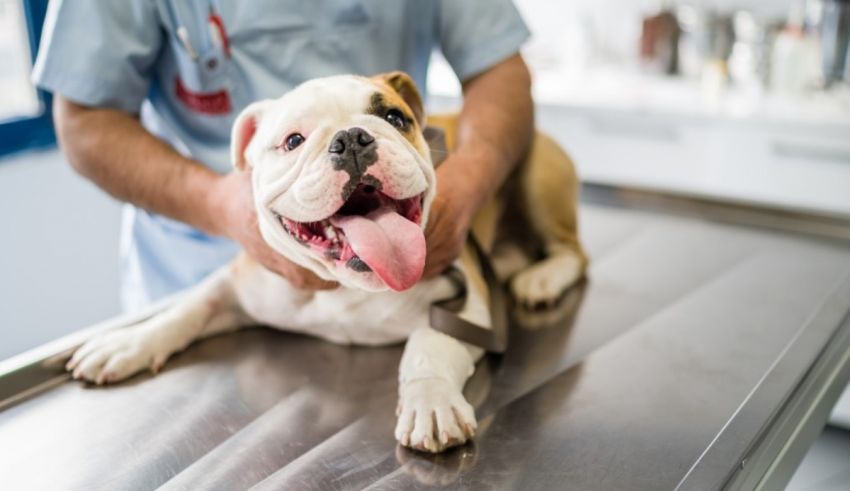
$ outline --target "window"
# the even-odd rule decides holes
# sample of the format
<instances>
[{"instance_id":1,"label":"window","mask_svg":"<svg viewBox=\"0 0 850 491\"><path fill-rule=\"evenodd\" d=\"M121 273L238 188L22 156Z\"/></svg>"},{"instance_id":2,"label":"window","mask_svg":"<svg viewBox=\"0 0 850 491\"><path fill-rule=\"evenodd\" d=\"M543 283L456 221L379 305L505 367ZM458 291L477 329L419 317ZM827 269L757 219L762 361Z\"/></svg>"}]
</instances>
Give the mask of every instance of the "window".
<instances>
[{"instance_id":1,"label":"window","mask_svg":"<svg viewBox=\"0 0 850 491\"><path fill-rule=\"evenodd\" d=\"M49 95L36 89L30 81L30 74L36 52L47 5L47 0L0 0L0 155L25 149L50 145L56 142L51 120Z\"/></svg>"}]
</instances>

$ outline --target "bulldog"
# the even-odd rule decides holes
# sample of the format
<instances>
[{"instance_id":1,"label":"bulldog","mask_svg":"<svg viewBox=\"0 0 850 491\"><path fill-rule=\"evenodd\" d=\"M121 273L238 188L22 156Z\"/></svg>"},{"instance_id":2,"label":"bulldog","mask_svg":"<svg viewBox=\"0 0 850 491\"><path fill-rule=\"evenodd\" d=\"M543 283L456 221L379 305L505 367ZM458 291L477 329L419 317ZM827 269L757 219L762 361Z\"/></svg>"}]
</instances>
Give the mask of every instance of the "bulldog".
<instances>
[{"instance_id":1,"label":"bulldog","mask_svg":"<svg viewBox=\"0 0 850 491\"><path fill-rule=\"evenodd\" d=\"M424 230L437 186L431 150L423 135L426 122L422 101L412 79L399 71L373 77L335 76L306 82L278 99L256 102L239 114L232 131L232 160L237 169L250 168L260 233L273 249L322 278L339 282L340 288L324 291L299 290L243 253L175 301L168 309L143 322L92 338L75 351L66 366L75 378L99 384L118 382L148 367L155 374L170 356L202 338L256 324L318 336L339 344L383 345L407 340L399 369L399 394L395 438L404 446L435 453L473 438L477 425L473 408L464 397L463 388L484 351L430 327L428 314L431 303L458 295L460 286L447 275L420 281L426 254ZM472 232L498 265L500 280L510 281L510 290L520 306L551 305L583 275L587 261L576 233L577 180L570 158L550 139L538 133L526 157L496 197L477 215ZM455 263L467 290L460 318L485 326L491 325L487 285L469 247ZM427 125L443 129L449 152L455 146L456 120L454 116L428 118Z\"/></svg>"}]
</instances>

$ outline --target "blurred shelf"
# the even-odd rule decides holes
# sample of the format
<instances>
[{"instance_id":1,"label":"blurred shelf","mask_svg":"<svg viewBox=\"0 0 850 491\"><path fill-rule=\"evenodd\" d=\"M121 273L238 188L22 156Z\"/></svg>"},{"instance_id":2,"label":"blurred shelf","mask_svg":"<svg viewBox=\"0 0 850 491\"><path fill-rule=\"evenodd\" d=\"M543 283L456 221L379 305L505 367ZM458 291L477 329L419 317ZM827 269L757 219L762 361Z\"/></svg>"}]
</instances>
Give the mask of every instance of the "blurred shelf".
<instances>
[{"instance_id":1,"label":"blurred shelf","mask_svg":"<svg viewBox=\"0 0 850 491\"><path fill-rule=\"evenodd\" d=\"M850 84L828 90L814 90L794 96L773 93L757 88L733 84L713 92L700 86L699 81L682 77L665 76L643 73L637 70L602 66L587 70L567 70L554 64L536 63L533 72L535 101L539 104L568 108L579 111L598 111L623 113L695 123L740 124L839 133L845 136L850 133ZM451 69L442 57L436 55L432 60L428 93L439 98L457 98L460 94L460 87Z\"/></svg>"},{"instance_id":2,"label":"blurred shelf","mask_svg":"<svg viewBox=\"0 0 850 491\"><path fill-rule=\"evenodd\" d=\"M828 91L814 90L796 95L775 94L755 87L729 85L708 90L692 79L654 75L627 70L601 67L573 77L553 70L538 70L535 76L534 94L537 103L588 109L601 109L729 123L739 122L763 125L830 127L850 129L850 87L838 87Z\"/></svg>"}]
</instances>

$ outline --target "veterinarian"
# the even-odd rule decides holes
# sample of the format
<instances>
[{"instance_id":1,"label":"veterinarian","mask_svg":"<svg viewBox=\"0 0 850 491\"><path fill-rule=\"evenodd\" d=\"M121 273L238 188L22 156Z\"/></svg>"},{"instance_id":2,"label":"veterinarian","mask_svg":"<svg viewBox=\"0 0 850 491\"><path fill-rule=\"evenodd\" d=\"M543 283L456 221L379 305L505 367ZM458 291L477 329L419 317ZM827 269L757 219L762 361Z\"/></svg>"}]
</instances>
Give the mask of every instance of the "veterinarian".
<instances>
[{"instance_id":1,"label":"veterinarian","mask_svg":"<svg viewBox=\"0 0 850 491\"><path fill-rule=\"evenodd\" d=\"M335 288L272 251L259 235L248 172L232 171L229 153L231 124L241 109L254 100L279 97L304 80L339 73L369 74L397 70L409 72L423 91L432 47L439 47L463 84L464 98L458 149L438 168L438 193L427 230L428 256L425 276L437 274L458 256L474 214L495 191L526 150L534 127L529 73L518 51L530 34L510 0L312 0L243 0L52 0L33 77L38 86L55 94L53 109L58 138L73 168L116 198L126 202L122 235L122 302L130 310L195 283L229 260L241 247L262 264L303 288Z\"/></svg>"}]
</instances>

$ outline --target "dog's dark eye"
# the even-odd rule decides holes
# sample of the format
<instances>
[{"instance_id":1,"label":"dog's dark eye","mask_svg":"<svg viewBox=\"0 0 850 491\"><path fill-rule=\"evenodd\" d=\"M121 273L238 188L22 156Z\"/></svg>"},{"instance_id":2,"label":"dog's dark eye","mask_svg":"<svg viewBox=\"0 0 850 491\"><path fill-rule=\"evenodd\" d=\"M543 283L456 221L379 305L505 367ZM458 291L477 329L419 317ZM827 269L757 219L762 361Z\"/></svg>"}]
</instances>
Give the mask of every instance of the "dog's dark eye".
<instances>
[{"instance_id":1,"label":"dog's dark eye","mask_svg":"<svg viewBox=\"0 0 850 491\"><path fill-rule=\"evenodd\" d=\"M283 147L285 151L291 151L299 146L305 141L305 137L299 133L294 133L286 137Z\"/></svg>"},{"instance_id":2,"label":"dog's dark eye","mask_svg":"<svg viewBox=\"0 0 850 491\"><path fill-rule=\"evenodd\" d=\"M395 109L390 109L385 116L385 120L398 129L404 129L407 123L405 118L403 114L399 110Z\"/></svg>"}]
</instances>

